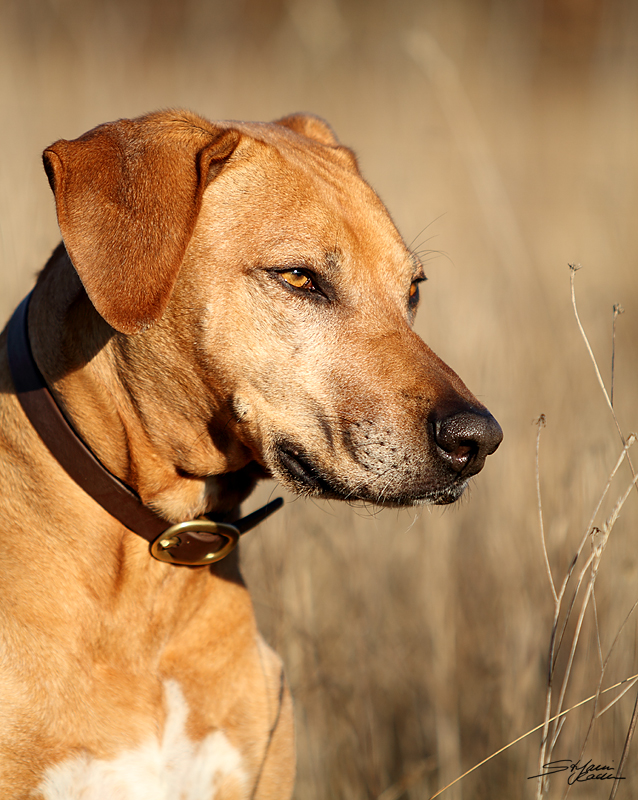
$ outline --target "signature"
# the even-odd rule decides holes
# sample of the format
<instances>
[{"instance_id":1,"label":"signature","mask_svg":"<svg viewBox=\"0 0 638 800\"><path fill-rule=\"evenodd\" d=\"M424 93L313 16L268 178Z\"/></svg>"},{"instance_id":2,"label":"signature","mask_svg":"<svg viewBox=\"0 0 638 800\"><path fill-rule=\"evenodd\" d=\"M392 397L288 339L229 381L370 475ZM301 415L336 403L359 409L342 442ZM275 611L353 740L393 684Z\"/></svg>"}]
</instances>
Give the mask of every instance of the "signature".
<instances>
[{"instance_id":1,"label":"signature","mask_svg":"<svg viewBox=\"0 0 638 800\"><path fill-rule=\"evenodd\" d=\"M579 760L575 762L570 759L563 759L543 764L543 773L527 778L530 779L544 777L564 772L568 772L567 782L570 786L576 783L594 780L624 780L625 777L615 775L613 767L602 764L593 764L590 758L585 764L581 764Z\"/></svg>"}]
</instances>

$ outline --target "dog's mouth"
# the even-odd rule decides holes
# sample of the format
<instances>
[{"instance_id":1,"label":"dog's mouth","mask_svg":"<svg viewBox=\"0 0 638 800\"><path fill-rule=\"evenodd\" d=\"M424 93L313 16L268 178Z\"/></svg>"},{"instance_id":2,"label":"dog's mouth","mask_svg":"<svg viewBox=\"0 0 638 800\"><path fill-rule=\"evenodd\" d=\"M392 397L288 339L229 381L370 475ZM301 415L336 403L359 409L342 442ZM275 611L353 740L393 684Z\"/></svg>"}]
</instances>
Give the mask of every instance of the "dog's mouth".
<instances>
[{"instance_id":1,"label":"dog's mouth","mask_svg":"<svg viewBox=\"0 0 638 800\"><path fill-rule=\"evenodd\" d=\"M398 508L423 504L446 505L456 502L462 495L468 483L468 479L451 480L441 487L419 487L417 483L398 492L389 492L376 489L372 480L370 484L360 483L356 489L333 476L327 475L308 453L301 448L288 442L281 442L276 445L275 452L276 471L283 482L299 494L324 498L358 502L373 503L380 506Z\"/></svg>"},{"instance_id":2,"label":"dog's mouth","mask_svg":"<svg viewBox=\"0 0 638 800\"><path fill-rule=\"evenodd\" d=\"M442 490L433 493L422 501L420 501L435 505L448 505L457 501L462 495L468 484L468 480L460 480Z\"/></svg>"},{"instance_id":3,"label":"dog's mouth","mask_svg":"<svg viewBox=\"0 0 638 800\"><path fill-rule=\"evenodd\" d=\"M303 494L312 494L333 497L339 497L340 493L331 486L326 477L312 461L309 456L299 448L287 443L278 445L276 454L278 465L283 473L293 484L297 491Z\"/></svg>"}]
</instances>

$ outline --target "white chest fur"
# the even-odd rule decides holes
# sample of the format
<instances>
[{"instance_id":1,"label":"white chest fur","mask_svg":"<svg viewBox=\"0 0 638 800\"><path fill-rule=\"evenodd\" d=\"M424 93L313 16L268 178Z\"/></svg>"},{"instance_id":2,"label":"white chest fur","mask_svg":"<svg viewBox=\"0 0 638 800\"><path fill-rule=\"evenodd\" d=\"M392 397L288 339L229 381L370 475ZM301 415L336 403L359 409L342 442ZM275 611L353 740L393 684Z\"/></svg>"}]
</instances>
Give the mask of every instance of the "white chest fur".
<instances>
[{"instance_id":1,"label":"white chest fur","mask_svg":"<svg viewBox=\"0 0 638 800\"><path fill-rule=\"evenodd\" d=\"M247 777L243 769L239 751L231 745L222 731L216 731L197 743L192 742L186 734L188 707L177 681L167 681L164 686L167 715L165 727L161 740L150 740L135 750L124 752L112 760L100 760L81 754L49 768L33 796L51 800L214 800L223 788L223 798L244 798L247 790Z\"/></svg>"}]
</instances>

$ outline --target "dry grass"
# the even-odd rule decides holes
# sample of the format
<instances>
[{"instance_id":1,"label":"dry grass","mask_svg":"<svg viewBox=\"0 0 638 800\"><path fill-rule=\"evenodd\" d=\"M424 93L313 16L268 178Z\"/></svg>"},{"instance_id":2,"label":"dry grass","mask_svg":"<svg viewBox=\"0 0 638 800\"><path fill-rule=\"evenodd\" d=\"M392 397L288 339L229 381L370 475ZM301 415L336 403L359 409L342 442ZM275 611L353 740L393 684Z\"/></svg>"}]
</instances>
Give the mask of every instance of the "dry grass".
<instances>
[{"instance_id":1,"label":"dry grass","mask_svg":"<svg viewBox=\"0 0 638 800\"><path fill-rule=\"evenodd\" d=\"M0 183L1 314L6 318L57 241L53 207L39 160L39 152L56 137L72 138L98 122L166 106L189 106L212 118L270 119L295 110L311 110L328 118L344 141L357 149L364 171L388 205L408 242L431 255L417 328L430 345L457 370L503 424L506 439L464 501L452 510L385 512L294 500L245 542L244 563L263 631L285 659L296 702L299 759L298 800L427 798L470 767L560 710L638 672L638 612L630 613L638 597L637 496L632 490L617 517L614 512L633 477L625 459L592 517L623 447L571 309L568 262L578 262L578 309L609 393L613 323L616 322L614 410L624 437L637 430L638 286L636 275L638 8L631 0L520 0L387 0L257 0L172 2L168 0L0 0L0 96L2 104ZM582 758L618 766L636 699L636 686L600 715L622 686L547 726L554 758ZM536 797L541 730L494 758L443 794L444 799ZM637 741L633 742L617 797L638 797ZM535 448L540 414L545 414L538 471L546 554L539 531ZM612 782L572 786L578 800L610 796ZM565 636L553 650L552 695L546 702L553 623ZM545 796L563 798L568 784L562 775L553 777ZM620 302L626 313L615 320L612 306ZM579 582L571 616L565 617Z\"/></svg>"}]
</instances>

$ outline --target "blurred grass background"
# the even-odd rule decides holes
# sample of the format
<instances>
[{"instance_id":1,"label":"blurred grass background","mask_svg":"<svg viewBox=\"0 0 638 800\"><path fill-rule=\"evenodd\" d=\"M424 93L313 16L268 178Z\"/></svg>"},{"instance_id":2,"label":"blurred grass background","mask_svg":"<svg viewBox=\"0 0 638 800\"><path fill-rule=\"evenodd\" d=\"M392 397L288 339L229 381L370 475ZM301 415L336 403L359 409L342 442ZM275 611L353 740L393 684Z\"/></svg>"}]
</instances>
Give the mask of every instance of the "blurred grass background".
<instances>
[{"instance_id":1,"label":"blurred grass background","mask_svg":"<svg viewBox=\"0 0 638 800\"><path fill-rule=\"evenodd\" d=\"M408 243L424 256L428 277L416 328L500 420L506 439L463 501L454 509L393 512L295 500L246 540L242 557L262 631L283 657L295 697L299 762L296 800L426 798L498 748L543 721L553 603L540 541L535 482L536 417L547 415L541 438L540 478L549 555L557 584L561 581L622 446L571 313L568 261L583 265L576 278L579 309L607 384L610 380L612 305L622 303L616 334L615 408L624 433L638 429L637 179L638 175L638 4L633 0L110 0L0 0L0 239L1 317L6 319L59 239L53 205L40 160L40 151L57 138L73 138L98 123L163 107L189 107L210 118L271 119L297 110L322 114L359 156L363 172L385 201ZM571 675L567 706L595 692L604 656L638 595L637 498L630 497L610 539L596 583L596 617L588 611ZM446 792L445 799L534 797L541 734L532 735ZM583 758L618 765L636 696L635 688L597 722ZM632 615L620 636L605 675L604 686L638 672L638 625ZM591 718L591 703L568 717L553 757L577 759ZM638 740L631 749L618 797L638 797ZM573 786L578 798L608 797L612 782ZM603 509L603 517L632 477L624 466ZM547 796L564 797L567 782L559 775ZM264 486L250 505L278 490Z\"/></svg>"}]
</instances>

